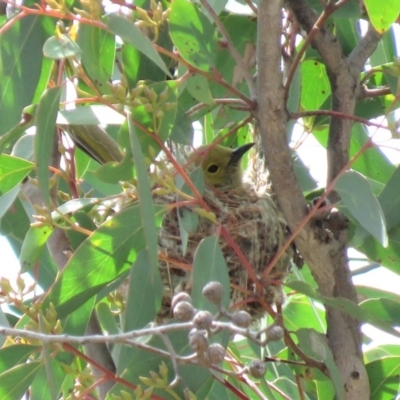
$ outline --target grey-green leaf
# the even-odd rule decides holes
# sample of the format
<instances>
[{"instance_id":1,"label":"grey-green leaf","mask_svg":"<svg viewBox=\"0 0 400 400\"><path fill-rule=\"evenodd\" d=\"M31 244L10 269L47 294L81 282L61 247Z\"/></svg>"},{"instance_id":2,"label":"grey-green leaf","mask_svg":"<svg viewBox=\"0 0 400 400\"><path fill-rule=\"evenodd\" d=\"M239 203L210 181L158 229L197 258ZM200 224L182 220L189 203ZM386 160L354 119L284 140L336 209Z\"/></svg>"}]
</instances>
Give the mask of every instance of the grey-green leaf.
<instances>
[{"instance_id":1,"label":"grey-green leaf","mask_svg":"<svg viewBox=\"0 0 400 400\"><path fill-rule=\"evenodd\" d=\"M380 205L371 188L368 182L360 173L353 171L348 171L338 178L335 189L339 194L344 204L359 223L364 228L372 235L386 248L388 240L385 217Z\"/></svg>"}]
</instances>

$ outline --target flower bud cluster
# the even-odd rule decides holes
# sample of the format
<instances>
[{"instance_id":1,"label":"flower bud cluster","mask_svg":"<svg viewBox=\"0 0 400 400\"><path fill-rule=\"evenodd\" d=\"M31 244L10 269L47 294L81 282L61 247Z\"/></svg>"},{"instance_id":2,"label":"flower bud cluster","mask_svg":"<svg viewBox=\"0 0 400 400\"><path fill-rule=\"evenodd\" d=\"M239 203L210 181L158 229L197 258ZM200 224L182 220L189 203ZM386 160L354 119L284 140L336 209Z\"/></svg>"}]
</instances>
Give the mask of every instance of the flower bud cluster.
<instances>
[{"instance_id":1,"label":"flower bud cluster","mask_svg":"<svg viewBox=\"0 0 400 400\"><path fill-rule=\"evenodd\" d=\"M224 360L226 351L224 347L217 343L210 343L209 339L215 332L213 325L214 317L209 311L203 310L196 310L191 303L191 297L186 293L179 293L173 297L171 305L174 317L181 322L193 321L193 328L189 333L188 340L190 348L197 356L199 362L206 365L219 364ZM223 290L222 285L218 282L210 282L204 287L203 292L204 297L220 308L223 295Z\"/></svg>"},{"instance_id":2,"label":"flower bud cluster","mask_svg":"<svg viewBox=\"0 0 400 400\"><path fill-rule=\"evenodd\" d=\"M136 26L143 31L146 31L147 29L154 30L155 40L158 33L159 26L166 22L170 13L170 9L168 8L164 11L162 2L157 2L154 0L150 0L150 11L145 10L137 6L135 10L140 19L135 22Z\"/></svg>"},{"instance_id":3,"label":"flower bud cluster","mask_svg":"<svg viewBox=\"0 0 400 400\"><path fill-rule=\"evenodd\" d=\"M192 300L190 295L186 293L178 293L173 297L171 305L174 317L181 322L192 322L193 327L190 332L188 338L189 347L196 354L198 362L207 366L223 363L226 353L225 348L218 343L210 343L210 337L219 331L215 321L222 317L229 319L232 325L248 330L252 322L252 316L246 311L241 310L233 312L229 312L223 307L222 303L224 292L222 284L218 282L209 282L203 288L202 293L204 297L218 308L218 312L214 317L209 311L203 310L196 310L192 304ZM248 373L255 378L262 378L265 374L266 370L266 366L264 362L260 360L252 360L244 371ZM281 340L285 332L279 324L275 323L267 327L263 332L266 336L266 342ZM250 331L247 332L252 335Z\"/></svg>"}]
</instances>

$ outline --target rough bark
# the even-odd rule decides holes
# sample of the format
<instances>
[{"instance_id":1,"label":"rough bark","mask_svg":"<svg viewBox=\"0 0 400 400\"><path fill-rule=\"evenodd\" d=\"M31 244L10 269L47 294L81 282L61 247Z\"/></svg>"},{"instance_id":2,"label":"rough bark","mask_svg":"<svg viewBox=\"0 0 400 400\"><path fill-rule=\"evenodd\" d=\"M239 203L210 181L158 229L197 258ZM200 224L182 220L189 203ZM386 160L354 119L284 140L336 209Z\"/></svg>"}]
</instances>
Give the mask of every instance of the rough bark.
<instances>
[{"instance_id":1,"label":"rough bark","mask_svg":"<svg viewBox=\"0 0 400 400\"><path fill-rule=\"evenodd\" d=\"M272 183L279 203L291 230L295 231L307 214L307 206L295 174L286 134L287 115L285 106L281 67L281 16L283 1L263 0L259 2L257 55L258 63L258 109L257 115L260 132ZM363 65L378 43L380 36L370 29L367 34L349 57L345 57L336 38L323 27L314 27L318 17L305 0L288 0L287 4L293 12L304 30L309 34L314 28L312 44L320 53L325 63L332 88L332 109L348 114L354 111L359 89L358 75ZM330 298L342 297L357 303L356 292L352 282L346 253L347 231L340 228L329 241L322 240L323 233L312 220L300 231L295 240L297 246L318 284L321 294ZM362 360L360 322L350 316L326 305L327 331L328 342L340 372L347 400L366 399L370 397L369 380ZM328 183L333 180L349 160L349 145L352 122L339 118L332 118L329 131L328 154Z\"/></svg>"}]
</instances>

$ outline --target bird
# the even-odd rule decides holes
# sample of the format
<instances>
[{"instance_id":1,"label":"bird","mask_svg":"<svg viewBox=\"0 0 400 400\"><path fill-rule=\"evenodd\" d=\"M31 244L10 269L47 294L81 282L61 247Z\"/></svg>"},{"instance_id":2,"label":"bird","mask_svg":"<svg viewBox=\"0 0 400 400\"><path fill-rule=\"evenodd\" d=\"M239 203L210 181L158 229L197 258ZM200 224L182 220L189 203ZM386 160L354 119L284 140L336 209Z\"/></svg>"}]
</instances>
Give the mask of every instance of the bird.
<instances>
[{"instance_id":1,"label":"bird","mask_svg":"<svg viewBox=\"0 0 400 400\"><path fill-rule=\"evenodd\" d=\"M196 166L200 164L203 170L205 182L212 186L225 190L242 188L243 179L242 175L241 160L245 153L246 153L253 147L255 143L248 143L233 149L222 145L206 146L201 147L199 153L200 155L203 151L205 156L197 157L195 162Z\"/></svg>"},{"instance_id":2,"label":"bird","mask_svg":"<svg viewBox=\"0 0 400 400\"><path fill-rule=\"evenodd\" d=\"M255 144L248 143L232 149L215 143L200 147L189 154L184 169L188 175L195 167L201 167L204 176L205 188L202 195L204 201L215 216L215 221L200 214L195 230L187 231L187 240L182 240L182 216L188 211L198 215L199 204L192 204L174 207L174 204L182 204L180 194L172 192L154 199L156 204L169 205L168 211L163 220L159 233L160 271L164 287L162 306L158 316L160 321L164 321L169 316L172 297L182 291L190 294L192 284L190 271L182 268L182 264L191 265L198 245L203 238L218 234L218 226L224 226L255 272L259 277L280 249L287 237L287 225L271 195L263 190L262 194L257 193L257 186L244 180L241 164L243 158ZM248 272L239 257L226 240L220 236L219 241L222 253L226 262L231 285L231 304L245 304L241 307L255 316L261 316L265 311L261 303L254 300L259 294L255 284L248 276ZM288 249L280 258L271 272L271 284L265 283L262 296L267 303L281 302L284 295L280 282L290 273L292 250Z\"/></svg>"}]
</instances>

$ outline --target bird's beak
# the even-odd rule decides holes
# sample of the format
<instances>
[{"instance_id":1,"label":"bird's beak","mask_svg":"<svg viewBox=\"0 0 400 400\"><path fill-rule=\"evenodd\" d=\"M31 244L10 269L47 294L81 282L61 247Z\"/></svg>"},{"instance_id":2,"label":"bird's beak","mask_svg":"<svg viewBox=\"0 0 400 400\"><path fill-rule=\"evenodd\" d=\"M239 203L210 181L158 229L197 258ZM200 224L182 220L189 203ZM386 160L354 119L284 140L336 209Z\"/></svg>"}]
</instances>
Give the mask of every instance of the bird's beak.
<instances>
[{"instance_id":1,"label":"bird's beak","mask_svg":"<svg viewBox=\"0 0 400 400\"><path fill-rule=\"evenodd\" d=\"M243 155L251 148L256 144L254 143L249 143L238 147L232 151L231 156L229 163L230 164L238 164L240 161Z\"/></svg>"}]
</instances>

